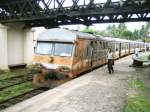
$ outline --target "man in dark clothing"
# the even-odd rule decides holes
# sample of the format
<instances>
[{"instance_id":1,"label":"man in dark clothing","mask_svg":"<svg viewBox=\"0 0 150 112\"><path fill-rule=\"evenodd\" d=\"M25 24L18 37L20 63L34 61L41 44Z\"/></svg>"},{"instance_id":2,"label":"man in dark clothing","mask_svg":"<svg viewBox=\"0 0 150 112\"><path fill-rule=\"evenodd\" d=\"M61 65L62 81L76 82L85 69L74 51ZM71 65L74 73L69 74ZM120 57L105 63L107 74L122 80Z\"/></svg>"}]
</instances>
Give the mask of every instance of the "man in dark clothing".
<instances>
[{"instance_id":1,"label":"man in dark clothing","mask_svg":"<svg viewBox=\"0 0 150 112\"><path fill-rule=\"evenodd\" d=\"M110 74L114 72L113 66L114 64L114 57L113 53L111 49L108 49L107 60L108 58L108 65L107 65L109 73Z\"/></svg>"}]
</instances>

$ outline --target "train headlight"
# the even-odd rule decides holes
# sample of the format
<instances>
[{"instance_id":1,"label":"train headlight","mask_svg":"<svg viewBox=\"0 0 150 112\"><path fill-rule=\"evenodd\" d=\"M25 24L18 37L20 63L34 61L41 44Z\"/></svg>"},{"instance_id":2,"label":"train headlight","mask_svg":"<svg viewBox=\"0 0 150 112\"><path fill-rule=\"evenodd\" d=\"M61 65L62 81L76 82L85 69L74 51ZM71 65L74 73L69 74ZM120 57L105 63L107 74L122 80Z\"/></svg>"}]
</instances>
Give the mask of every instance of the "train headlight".
<instances>
[{"instance_id":1,"label":"train headlight","mask_svg":"<svg viewBox=\"0 0 150 112\"><path fill-rule=\"evenodd\" d=\"M48 61L51 63L54 61L53 57L49 57Z\"/></svg>"}]
</instances>

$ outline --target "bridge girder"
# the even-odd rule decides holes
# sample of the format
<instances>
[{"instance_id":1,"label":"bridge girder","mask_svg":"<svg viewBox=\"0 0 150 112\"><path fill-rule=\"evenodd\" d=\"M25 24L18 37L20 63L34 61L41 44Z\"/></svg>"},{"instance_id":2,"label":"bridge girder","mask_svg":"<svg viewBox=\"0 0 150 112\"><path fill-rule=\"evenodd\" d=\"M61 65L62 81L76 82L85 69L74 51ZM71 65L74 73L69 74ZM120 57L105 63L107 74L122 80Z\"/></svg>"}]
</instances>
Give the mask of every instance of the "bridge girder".
<instances>
[{"instance_id":1,"label":"bridge girder","mask_svg":"<svg viewBox=\"0 0 150 112\"><path fill-rule=\"evenodd\" d=\"M112 0L107 0L107 2L103 3L99 3L95 2L95 0L1 0L0 3L0 22L2 23L15 22L22 22L26 23L26 25L30 27L35 26L48 26L55 27L61 25L81 24L88 25L88 26L94 23L102 23L123 22L144 21L150 21L150 1L146 0L121 0L117 2L112 2ZM67 2L67 1L71 1L70 2L69 6L66 6Z\"/></svg>"}]
</instances>

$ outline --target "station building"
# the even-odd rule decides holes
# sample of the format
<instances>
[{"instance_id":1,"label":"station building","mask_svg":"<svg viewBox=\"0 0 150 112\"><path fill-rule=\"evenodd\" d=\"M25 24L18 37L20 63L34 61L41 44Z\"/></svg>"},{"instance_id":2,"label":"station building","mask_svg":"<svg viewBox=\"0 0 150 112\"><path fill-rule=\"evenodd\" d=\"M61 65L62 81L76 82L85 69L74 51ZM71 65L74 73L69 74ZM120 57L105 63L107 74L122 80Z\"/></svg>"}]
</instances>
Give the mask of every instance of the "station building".
<instances>
[{"instance_id":1,"label":"station building","mask_svg":"<svg viewBox=\"0 0 150 112\"><path fill-rule=\"evenodd\" d=\"M25 29L24 24L20 23L12 23L10 24L6 24L4 25L0 24L0 69L9 69L9 66L24 64L30 65L32 62L32 60L34 52L34 43L35 33L34 29L26 28Z\"/></svg>"}]
</instances>

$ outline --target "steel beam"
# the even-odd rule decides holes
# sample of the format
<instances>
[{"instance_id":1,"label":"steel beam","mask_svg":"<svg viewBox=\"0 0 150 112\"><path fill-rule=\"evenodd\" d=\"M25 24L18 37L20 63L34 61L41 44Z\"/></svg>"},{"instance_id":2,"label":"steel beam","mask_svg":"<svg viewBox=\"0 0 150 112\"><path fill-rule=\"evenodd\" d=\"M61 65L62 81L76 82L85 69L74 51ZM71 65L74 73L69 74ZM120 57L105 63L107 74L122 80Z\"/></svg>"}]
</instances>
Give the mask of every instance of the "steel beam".
<instances>
[{"instance_id":1,"label":"steel beam","mask_svg":"<svg viewBox=\"0 0 150 112\"><path fill-rule=\"evenodd\" d=\"M71 0L71 6L65 6L67 0L1 0L0 3L0 22L2 23L15 22L23 22L27 24L27 26L56 26L63 25L78 24L82 24L89 25L93 23L107 23L118 22L139 21L149 21L150 19L150 1L148 0L129 0L118 2L112 2L111 0L107 0L107 2L105 3L95 3L94 0L89 0L88 2L85 0ZM80 2L82 1L83 3Z\"/></svg>"}]
</instances>

